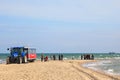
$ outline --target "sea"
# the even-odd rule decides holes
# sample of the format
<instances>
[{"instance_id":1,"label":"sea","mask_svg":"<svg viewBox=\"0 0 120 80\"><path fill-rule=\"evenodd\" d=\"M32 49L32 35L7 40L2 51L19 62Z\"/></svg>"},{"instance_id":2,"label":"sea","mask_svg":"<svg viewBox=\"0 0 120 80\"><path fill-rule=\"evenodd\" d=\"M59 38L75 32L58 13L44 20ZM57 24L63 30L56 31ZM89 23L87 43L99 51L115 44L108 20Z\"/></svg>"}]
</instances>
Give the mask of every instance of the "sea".
<instances>
[{"instance_id":1,"label":"sea","mask_svg":"<svg viewBox=\"0 0 120 80\"><path fill-rule=\"evenodd\" d=\"M93 54L94 55L94 59L98 61L96 62L94 62L83 64L83 66L89 68L99 71L101 71L108 74L115 75L120 75L120 53L108 54L110 53L90 53L88 54ZM62 58L65 60L71 60L72 59L77 60L81 60L81 55L86 54L86 53L44 53L44 56L48 56L50 59L50 56L56 55L57 60L59 58L57 57L61 54L65 57ZM9 53L0 53L0 64L5 64L6 63L6 59L8 55L9 57ZM37 60L40 60L41 54L42 53L37 53Z\"/></svg>"}]
</instances>

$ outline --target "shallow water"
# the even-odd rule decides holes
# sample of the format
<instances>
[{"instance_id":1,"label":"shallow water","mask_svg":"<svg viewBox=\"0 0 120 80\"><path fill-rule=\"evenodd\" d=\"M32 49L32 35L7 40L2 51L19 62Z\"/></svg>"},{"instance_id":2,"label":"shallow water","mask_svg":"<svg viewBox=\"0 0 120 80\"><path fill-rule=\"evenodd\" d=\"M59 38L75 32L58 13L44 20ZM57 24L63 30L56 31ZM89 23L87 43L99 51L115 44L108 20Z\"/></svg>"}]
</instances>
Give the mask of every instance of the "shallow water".
<instances>
[{"instance_id":1,"label":"shallow water","mask_svg":"<svg viewBox=\"0 0 120 80\"><path fill-rule=\"evenodd\" d=\"M118 59L111 59L107 60L101 60L97 62L94 62L82 65L85 67L87 67L98 71L102 71L109 74L116 75L120 75L120 60Z\"/></svg>"}]
</instances>

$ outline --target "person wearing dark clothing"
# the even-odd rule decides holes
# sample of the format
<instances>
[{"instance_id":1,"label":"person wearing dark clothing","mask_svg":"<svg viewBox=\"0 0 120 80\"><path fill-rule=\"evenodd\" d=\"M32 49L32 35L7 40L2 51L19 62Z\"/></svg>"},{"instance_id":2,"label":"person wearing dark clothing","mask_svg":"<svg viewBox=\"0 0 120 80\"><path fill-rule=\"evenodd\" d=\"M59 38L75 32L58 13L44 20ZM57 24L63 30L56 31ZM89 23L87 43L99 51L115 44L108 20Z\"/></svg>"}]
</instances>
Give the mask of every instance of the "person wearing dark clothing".
<instances>
[{"instance_id":1,"label":"person wearing dark clothing","mask_svg":"<svg viewBox=\"0 0 120 80\"><path fill-rule=\"evenodd\" d=\"M45 55L41 54L41 63L44 59L44 56Z\"/></svg>"},{"instance_id":2,"label":"person wearing dark clothing","mask_svg":"<svg viewBox=\"0 0 120 80\"><path fill-rule=\"evenodd\" d=\"M63 54L61 54L61 60L63 60Z\"/></svg>"},{"instance_id":3,"label":"person wearing dark clothing","mask_svg":"<svg viewBox=\"0 0 120 80\"><path fill-rule=\"evenodd\" d=\"M53 56L53 60L56 60L56 56L54 54Z\"/></svg>"},{"instance_id":4,"label":"person wearing dark clothing","mask_svg":"<svg viewBox=\"0 0 120 80\"><path fill-rule=\"evenodd\" d=\"M83 55L81 55L81 61L83 59Z\"/></svg>"},{"instance_id":5,"label":"person wearing dark clothing","mask_svg":"<svg viewBox=\"0 0 120 80\"><path fill-rule=\"evenodd\" d=\"M93 60L94 60L94 56L93 53L91 57L92 59Z\"/></svg>"},{"instance_id":6,"label":"person wearing dark clothing","mask_svg":"<svg viewBox=\"0 0 120 80\"><path fill-rule=\"evenodd\" d=\"M61 60L61 57L59 53L59 60Z\"/></svg>"}]
</instances>

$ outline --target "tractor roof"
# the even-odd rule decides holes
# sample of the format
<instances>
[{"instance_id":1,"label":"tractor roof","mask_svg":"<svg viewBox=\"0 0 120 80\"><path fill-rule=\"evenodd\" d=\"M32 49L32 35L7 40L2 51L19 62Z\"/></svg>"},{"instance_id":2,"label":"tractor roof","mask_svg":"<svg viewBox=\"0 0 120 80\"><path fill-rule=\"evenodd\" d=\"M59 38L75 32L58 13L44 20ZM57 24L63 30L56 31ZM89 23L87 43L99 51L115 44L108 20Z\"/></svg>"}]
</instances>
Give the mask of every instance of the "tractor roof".
<instances>
[{"instance_id":1,"label":"tractor roof","mask_svg":"<svg viewBox=\"0 0 120 80\"><path fill-rule=\"evenodd\" d=\"M23 47L10 47L13 48L26 48L30 49L34 49L36 48L27 47L21 46Z\"/></svg>"},{"instance_id":2,"label":"tractor roof","mask_svg":"<svg viewBox=\"0 0 120 80\"><path fill-rule=\"evenodd\" d=\"M23 47L10 47L13 48L25 48Z\"/></svg>"}]
</instances>

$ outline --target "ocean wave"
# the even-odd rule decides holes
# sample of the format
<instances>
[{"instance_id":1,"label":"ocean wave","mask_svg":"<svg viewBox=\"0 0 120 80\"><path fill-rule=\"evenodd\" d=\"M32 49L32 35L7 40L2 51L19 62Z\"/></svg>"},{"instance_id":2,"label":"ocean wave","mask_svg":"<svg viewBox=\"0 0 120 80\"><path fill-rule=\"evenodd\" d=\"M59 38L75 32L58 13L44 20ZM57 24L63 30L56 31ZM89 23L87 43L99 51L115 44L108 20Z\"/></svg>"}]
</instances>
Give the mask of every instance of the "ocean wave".
<instances>
[{"instance_id":1,"label":"ocean wave","mask_svg":"<svg viewBox=\"0 0 120 80\"><path fill-rule=\"evenodd\" d=\"M6 60L0 59L0 64L6 63Z\"/></svg>"},{"instance_id":2,"label":"ocean wave","mask_svg":"<svg viewBox=\"0 0 120 80\"><path fill-rule=\"evenodd\" d=\"M84 64L83 63L83 67L85 67L98 71L102 71L108 74L116 75L120 75L120 71L119 73L120 68L119 67L120 65L118 64L120 61L116 60L102 60L100 61L95 62ZM114 65L115 65L115 66L114 67Z\"/></svg>"},{"instance_id":3,"label":"ocean wave","mask_svg":"<svg viewBox=\"0 0 120 80\"><path fill-rule=\"evenodd\" d=\"M66 57L62 58L65 60L68 60L68 58Z\"/></svg>"},{"instance_id":4,"label":"ocean wave","mask_svg":"<svg viewBox=\"0 0 120 80\"><path fill-rule=\"evenodd\" d=\"M110 69L112 68L105 70L104 72L108 74L115 75L120 75L120 73L117 73L113 70L115 69Z\"/></svg>"},{"instance_id":5,"label":"ocean wave","mask_svg":"<svg viewBox=\"0 0 120 80\"><path fill-rule=\"evenodd\" d=\"M98 60L102 60L107 59L105 60L110 59L120 59L120 57L99 57L94 59Z\"/></svg>"}]
</instances>

